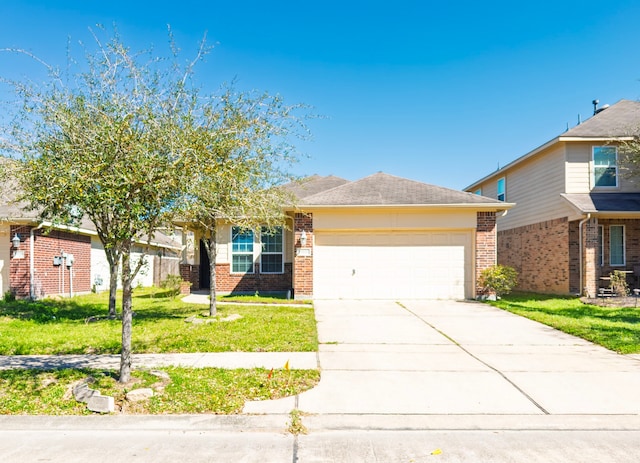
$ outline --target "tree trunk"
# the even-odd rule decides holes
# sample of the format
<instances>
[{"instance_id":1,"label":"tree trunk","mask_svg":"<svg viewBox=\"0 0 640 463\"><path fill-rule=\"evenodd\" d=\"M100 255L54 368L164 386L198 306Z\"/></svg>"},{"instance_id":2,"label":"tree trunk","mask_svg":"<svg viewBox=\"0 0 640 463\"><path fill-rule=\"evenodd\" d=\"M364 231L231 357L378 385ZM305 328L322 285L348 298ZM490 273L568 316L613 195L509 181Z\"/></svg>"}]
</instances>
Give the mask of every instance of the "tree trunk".
<instances>
[{"instance_id":1,"label":"tree trunk","mask_svg":"<svg viewBox=\"0 0 640 463\"><path fill-rule=\"evenodd\" d=\"M108 309L109 317L115 318L117 314L116 309L117 286L120 260L120 254L110 247L104 246L106 255L110 270L109 295L109 304Z\"/></svg>"},{"instance_id":2,"label":"tree trunk","mask_svg":"<svg viewBox=\"0 0 640 463\"><path fill-rule=\"evenodd\" d=\"M117 260L115 264L110 264L110 274L109 297L109 305L108 309L109 313L109 317L115 318L117 314L116 309L117 288L119 264Z\"/></svg>"},{"instance_id":3,"label":"tree trunk","mask_svg":"<svg viewBox=\"0 0 640 463\"><path fill-rule=\"evenodd\" d=\"M122 305L122 340L121 359L119 381L121 383L128 383L130 379L132 359L131 358L132 318L132 281L130 255L129 249L122 254L122 284L123 288Z\"/></svg>"},{"instance_id":4,"label":"tree trunk","mask_svg":"<svg viewBox=\"0 0 640 463\"><path fill-rule=\"evenodd\" d=\"M210 235L208 239L205 239L205 247L209 258L210 274L210 294L209 315L214 317L217 313L216 288L216 263L217 257L216 234L215 223L210 230Z\"/></svg>"}]
</instances>

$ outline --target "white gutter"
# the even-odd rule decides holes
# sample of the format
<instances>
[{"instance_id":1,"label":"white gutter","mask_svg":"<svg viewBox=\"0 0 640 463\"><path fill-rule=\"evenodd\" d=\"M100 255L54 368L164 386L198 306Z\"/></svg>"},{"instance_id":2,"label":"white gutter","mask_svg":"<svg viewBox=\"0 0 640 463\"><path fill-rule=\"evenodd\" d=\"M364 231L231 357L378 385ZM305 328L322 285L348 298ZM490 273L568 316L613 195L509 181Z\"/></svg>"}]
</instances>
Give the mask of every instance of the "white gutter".
<instances>
[{"instance_id":1,"label":"white gutter","mask_svg":"<svg viewBox=\"0 0 640 463\"><path fill-rule=\"evenodd\" d=\"M591 219L591 213L587 213L585 218L579 222L579 282L580 286L579 290L579 294L583 295L584 291L584 287L583 262L584 261L583 256L583 224L587 222L587 221Z\"/></svg>"}]
</instances>

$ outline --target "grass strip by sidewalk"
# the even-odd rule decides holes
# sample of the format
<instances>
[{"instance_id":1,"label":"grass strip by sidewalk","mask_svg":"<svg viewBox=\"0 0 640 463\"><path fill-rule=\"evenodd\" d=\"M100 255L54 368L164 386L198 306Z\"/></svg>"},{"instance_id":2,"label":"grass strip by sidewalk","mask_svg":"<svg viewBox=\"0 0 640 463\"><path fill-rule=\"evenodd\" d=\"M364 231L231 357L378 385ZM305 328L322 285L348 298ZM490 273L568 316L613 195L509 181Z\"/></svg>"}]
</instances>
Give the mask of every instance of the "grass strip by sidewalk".
<instances>
[{"instance_id":1,"label":"grass strip by sidewalk","mask_svg":"<svg viewBox=\"0 0 640 463\"><path fill-rule=\"evenodd\" d=\"M185 319L194 315L202 319L201 314L208 311L207 305L183 303L179 297L172 297L155 289L135 289L133 300L132 348L134 353L244 352L312 352L317 350L317 335L313 308L273 304L261 306L219 304L218 320L231 315L240 315L238 320L209 323L186 323ZM107 293L76 296L72 299L29 301L0 301L0 355L93 354L116 354L120 353L121 321L107 319Z\"/></svg>"},{"instance_id":2,"label":"grass strip by sidewalk","mask_svg":"<svg viewBox=\"0 0 640 463\"><path fill-rule=\"evenodd\" d=\"M577 336L623 354L640 353L640 308L632 307L605 307L582 303L579 298L527 293L513 293L503 296L501 300L489 302L494 306L539 322L555 328L569 334Z\"/></svg>"},{"instance_id":3,"label":"grass strip by sidewalk","mask_svg":"<svg viewBox=\"0 0 640 463\"><path fill-rule=\"evenodd\" d=\"M245 401L275 399L300 393L316 385L320 375L318 370L284 370L246 369L228 370L216 368L201 368L195 369L171 367L159 369L169 375L170 381L165 384L148 372L137 370L132 372L133 382L126 385L117 384L116 372L106 372L98 370L8 370L0 371L0 415L81 415L92 414L84 404L76 401L71 393L74 385L90 376L97 381L89 386L102 394L114 397L116 405L116 413L127 414L235 414L241 412ZM146 387L154 388L154 396L145 401L132 403L124 399L127 391Z\"/></svg>"}]
</instances>

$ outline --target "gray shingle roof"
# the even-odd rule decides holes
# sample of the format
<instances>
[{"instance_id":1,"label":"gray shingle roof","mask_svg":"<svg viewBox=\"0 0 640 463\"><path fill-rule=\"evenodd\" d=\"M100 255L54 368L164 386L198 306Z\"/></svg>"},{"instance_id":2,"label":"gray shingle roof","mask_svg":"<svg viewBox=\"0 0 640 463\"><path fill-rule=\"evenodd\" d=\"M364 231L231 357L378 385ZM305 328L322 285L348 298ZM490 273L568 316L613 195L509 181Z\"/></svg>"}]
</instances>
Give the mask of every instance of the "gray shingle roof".
<instances>
[{"instance_id":1,"label":"gray shingle roof","mask_svg":"<svg viewBox=\"0 0 640 463\"><path fill-rule=\"evenodd\" d=\"M560 137L618 137L627 136L638 131L640 127L640 102L627 100L623 99L608 108L603 110L590 118L583 123L563 133Z\"/></svg>"},{"instance_id":2,"label":"gray shingle roof","mask_svg":"<svg viewBox=\"0 0 640 463\"><path fill-rule=\"evenodd\" d=\"M323 177L318 175L312 175L314 176L307 177L298 181L290 183L283 187L292 192L298 200L314 195L320 192L328 190L350 182L348 180L334 176L327 176Z\"/></svg>"},{"instance_id":3,"label":"gray shingle roof","mask_svg":"<svg viewBox=\"0 0 640 463\"><path fill-rule=\"evenodd\" d=\"M352 182L302 198L299 205L314 206L365 206L388 205L428 205L491 204L500 205L505 203L494 199L446 188L423 183L382 173L378 173L356 181Z\"/></svg>"},{"instance_id":4,"label":"gray shingle roof","mask_svg":"<svg viewBox=\"0 0 640 463\"><path fill-rule=\"evenodd\" d=\"M562 196L567 200L575 207L583 213L608 212L640 212L640 193L592 193L590 194L563 194Z\"/></svg>"}]
</instances>

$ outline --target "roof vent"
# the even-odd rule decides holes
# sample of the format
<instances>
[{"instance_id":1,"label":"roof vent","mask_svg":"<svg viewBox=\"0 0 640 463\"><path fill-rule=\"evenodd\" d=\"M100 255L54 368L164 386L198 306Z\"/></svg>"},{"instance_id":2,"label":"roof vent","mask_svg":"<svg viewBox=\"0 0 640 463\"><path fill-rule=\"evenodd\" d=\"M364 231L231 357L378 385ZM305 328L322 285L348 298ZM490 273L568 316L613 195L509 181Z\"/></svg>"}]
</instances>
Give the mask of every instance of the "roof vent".
<instances>
[{"instance_id":1,"label":"roof vent","mask_svg":"<svg viewBox=\"0 0 640 463\"><path fill-rule=\"evenodd\" d=\"M594 107L594 112L593 114L595 115L606 109L610 106L609 104L605 104L600 108L597 107L598 103L599 105L599 101L598 99L594 99L592 102L592 103Z\"/></svg>"}]
</instances>

